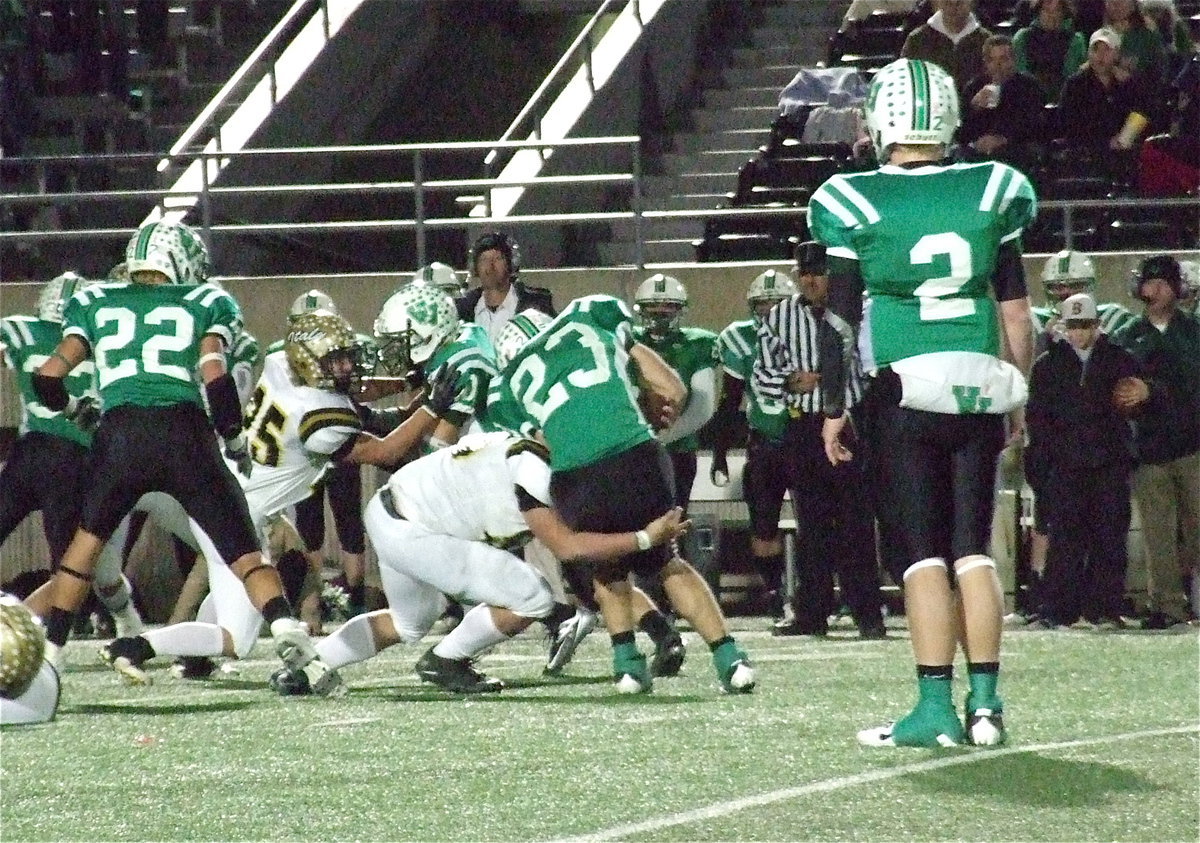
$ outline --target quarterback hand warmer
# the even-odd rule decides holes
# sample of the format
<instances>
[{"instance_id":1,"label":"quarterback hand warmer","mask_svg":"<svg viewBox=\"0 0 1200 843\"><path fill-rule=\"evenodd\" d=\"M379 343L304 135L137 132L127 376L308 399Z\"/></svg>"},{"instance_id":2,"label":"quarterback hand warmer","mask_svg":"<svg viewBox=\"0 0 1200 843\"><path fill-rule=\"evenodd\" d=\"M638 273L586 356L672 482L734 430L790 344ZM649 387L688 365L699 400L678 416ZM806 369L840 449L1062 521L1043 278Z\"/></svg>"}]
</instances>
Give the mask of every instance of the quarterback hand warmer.
<instances>
[{"instance_id":1,"label":"quarterback hand warmer","mask_svg":"<svg viewBox=\"0 0 1200 843\"><path fill-rule=\"evenodd\" d=\"M234 439L242 430L242 410L236 383L232 375L227 372L205 384L205 388L214 428L224 440Z\"/></svg>"}]
</instances>

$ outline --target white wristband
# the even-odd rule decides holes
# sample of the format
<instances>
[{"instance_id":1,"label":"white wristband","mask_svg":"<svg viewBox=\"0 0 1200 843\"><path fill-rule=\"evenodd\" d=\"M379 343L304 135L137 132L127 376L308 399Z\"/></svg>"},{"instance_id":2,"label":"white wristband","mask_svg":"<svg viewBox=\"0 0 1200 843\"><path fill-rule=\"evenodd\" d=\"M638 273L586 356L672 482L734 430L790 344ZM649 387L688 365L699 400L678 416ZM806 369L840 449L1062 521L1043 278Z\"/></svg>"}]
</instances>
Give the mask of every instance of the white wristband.
<instances>
[{"instance_id":1,"label":"white wristband","mask_svg":"<svg viewBox=\"0 0 1200 843\"><path fill-rule=\"evenodd\" d=\"M645 551L650 549L653 543L649 534L646 530L638 530L635 534L637 544L639 551Z\"/></svg>"}]
</instances>

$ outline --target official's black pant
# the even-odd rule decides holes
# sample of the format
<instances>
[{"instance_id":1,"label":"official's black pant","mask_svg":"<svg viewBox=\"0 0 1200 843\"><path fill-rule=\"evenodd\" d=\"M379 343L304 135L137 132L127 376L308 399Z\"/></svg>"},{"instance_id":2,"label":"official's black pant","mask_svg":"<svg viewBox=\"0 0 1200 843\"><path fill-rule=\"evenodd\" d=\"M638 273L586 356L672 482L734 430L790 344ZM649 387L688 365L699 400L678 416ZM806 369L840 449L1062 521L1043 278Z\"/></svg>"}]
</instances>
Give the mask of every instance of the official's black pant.
<instances>
[{"instance_id":1,"label":"official's black pant","mask_svg":"<svg viewBox=\"0 0 1200 843\"><path fill-rule=\"evenodd\" d=\"M794 607L798 625L809 628L823 628L828 614L833 610L833 576L836 571L843 596L857 623L873 623L880 620L881 597L875 549L872 513L864 482L862 462L852 461L833 467L825 457L821 433L823 418L820 414L805 414L791 420L785 434L785 451L791 461L790 482L797 523L797 586Z\"/></svg>"}]
</instances>

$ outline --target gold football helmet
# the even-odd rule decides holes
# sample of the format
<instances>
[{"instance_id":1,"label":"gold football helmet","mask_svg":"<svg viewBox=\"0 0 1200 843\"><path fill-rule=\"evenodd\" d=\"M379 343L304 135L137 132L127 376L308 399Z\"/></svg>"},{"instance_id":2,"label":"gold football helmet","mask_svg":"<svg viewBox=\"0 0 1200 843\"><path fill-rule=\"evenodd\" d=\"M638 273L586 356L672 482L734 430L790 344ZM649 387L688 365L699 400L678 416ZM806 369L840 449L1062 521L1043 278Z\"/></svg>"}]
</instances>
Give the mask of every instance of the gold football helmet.
<instances>
[{"instance_id":1,"label":"gold football helmet","mask_svg":"<svg viewBox=\"0 0 1200 843\"><path fill-rule=\"evenodd\" d=\"M323 310L316 310L293 317L290 322L284 345L285 354L296 378L305 385L348 394L352 384L363 375L362 350L352 327L343 316ZM349 360L349 366L340 365L340 360Z\"/></svg>"}]
</instances>

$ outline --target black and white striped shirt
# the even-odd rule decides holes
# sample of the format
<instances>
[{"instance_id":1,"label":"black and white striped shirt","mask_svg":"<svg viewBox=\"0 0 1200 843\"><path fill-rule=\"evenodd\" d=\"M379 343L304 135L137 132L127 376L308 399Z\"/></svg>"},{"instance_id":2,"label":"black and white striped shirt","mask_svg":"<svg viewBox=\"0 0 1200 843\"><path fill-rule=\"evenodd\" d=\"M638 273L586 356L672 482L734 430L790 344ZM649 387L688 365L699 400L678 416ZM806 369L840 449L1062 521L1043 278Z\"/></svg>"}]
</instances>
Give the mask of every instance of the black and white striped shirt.
<instances>
[{"instance_id":1,"label":"black and white striped shirt","mask_svg":"<svg viewBox=\"0 0 1200 843\"><path fill-rule=\"evenodd\" d=\"M786 403L793 412L817 414L822 410L821 388L802 394L790 393L786 387L786 376L793 372L816 372L820 371L819 346L819 330L834 330L825 322L824 309L812 307L802 295L793 295L774 306L758 327L759 349L754 365L754 383L761 394L768 398ZM853 407L861 400L865 385L865 380L856 354L846 388L846 407Z\"/></svg>"}]
</instances>

